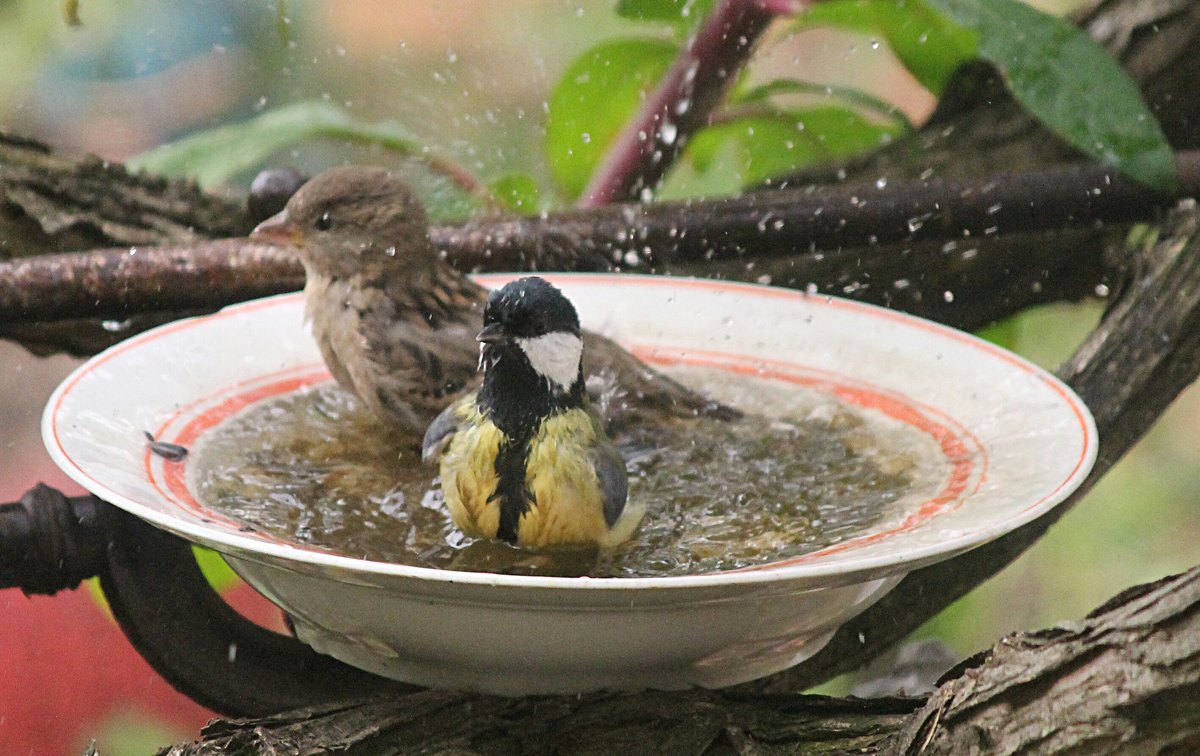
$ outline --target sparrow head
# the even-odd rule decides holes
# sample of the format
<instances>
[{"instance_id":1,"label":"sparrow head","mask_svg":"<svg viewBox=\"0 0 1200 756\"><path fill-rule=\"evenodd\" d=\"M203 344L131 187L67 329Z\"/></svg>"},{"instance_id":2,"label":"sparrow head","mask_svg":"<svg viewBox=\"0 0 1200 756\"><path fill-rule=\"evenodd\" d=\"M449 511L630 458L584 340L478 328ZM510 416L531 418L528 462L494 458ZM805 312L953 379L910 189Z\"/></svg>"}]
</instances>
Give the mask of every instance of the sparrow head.
<instances>
[{"instance_id":1,"label":"sparrow head","mask_svg":"<svg viewBox=\"0 0 1200 756\"><path fill-rule=\"evenodd\" d=\"M251 238L299 248L302 259L309 271L337 277L435 260L428 238L428 221L424 208L407 184L381 168L353 166L329 169L308 181L288 200L285 209L257 226L251 234Z\"/></svg>"},{"instance_id":2,"label":"sparrow head","mask_svg":"<svg viewBox=\"0 0 1200 756\"><path fill-rule=\"evenodd\" d=\"M484 312L484 328L477 336L481 352L480 365L488 373L502 361L514 361L515 375L531 372L556 393L574 393L582 387L581 359L583 350L580 324L574 305L555 287L540 277L527 277L513 281L490 294Z\"/></svg>"}]
</instances>

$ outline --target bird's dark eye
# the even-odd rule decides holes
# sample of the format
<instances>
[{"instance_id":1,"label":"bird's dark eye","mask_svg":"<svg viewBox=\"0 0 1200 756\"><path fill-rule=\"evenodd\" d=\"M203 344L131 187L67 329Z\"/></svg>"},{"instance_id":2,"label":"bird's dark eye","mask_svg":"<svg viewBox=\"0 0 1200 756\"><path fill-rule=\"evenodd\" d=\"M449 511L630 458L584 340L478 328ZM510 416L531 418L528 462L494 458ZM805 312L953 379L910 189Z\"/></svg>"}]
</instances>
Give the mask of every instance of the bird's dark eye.
<instances>
[{"instance_id":1,"label":"bird's dark eye","mask_svg":"<svg viewBox=\"0 0 1200 756\"><path fill-rule=\"evenodd\" d=\"M316 219L315 226L318 230L323 231L328 230L332 225L330 216L327 212L322 214Z\"/></svg>"}]
</instances>

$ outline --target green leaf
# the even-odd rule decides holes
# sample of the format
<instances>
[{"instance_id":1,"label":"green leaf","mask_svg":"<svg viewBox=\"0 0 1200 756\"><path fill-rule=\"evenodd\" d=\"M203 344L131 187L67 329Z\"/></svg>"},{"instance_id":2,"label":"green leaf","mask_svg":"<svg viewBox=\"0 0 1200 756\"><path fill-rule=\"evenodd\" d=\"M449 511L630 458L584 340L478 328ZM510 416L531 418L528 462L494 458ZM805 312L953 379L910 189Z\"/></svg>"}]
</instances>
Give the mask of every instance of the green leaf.
<instances>
[{"instance_id":1,"label":"green leaf","mask_svg":"<svg viewBox=\"0 0 1200 756\"><path fill-rule=\"evenodd\" d=\"M955 22L980 34L980 56L1000 68L1014 97L1052 131L1079 150L1149 186L1168 191L1177 185L1172 151L1155 118L1146 107L1135 84L1109 55L1080 30L1067 22L1034 9L1017 0L927 0Z\"/></svg>"},{"instance_id":2,"label":"green leaf","mask_svg":"<svg viewBox=\"0 0 1200 756\"><path fill-rule=\"evenodd\" d=\"M221 592L234 585L241 582L240 578L228 565L220 554L205 547L193 546L192 550L200 570L214 590Z\"/></svg>"},{"instance_id":3,"label":"green leaf","mask_svg":"<svg viewBox=\"0 0 1200 756\"><path fill-rule=\"evenodd\" d=\"M679 30L685 32L695 27L711 9L716 0L618 0L616 11L618 15L633 20L662 22L670 24Z\"/></svg>"},{"instance_id":4,"label":"green leaf","mask_svg":"<svg viewBox=\"0 0 1200 756\"><path fill-rule=\"evenodd\" d=\"M892 121L903 130L913 130L913 125L905 113L896 106L879 99L868 93L852 88L833 85L824 85L785 79L777 80L735 93L730 99L731 104L760 103L778 95L795 95L816 96L832 101L840 100L846 105L852 105Z\"/></svg>"},{"instance_id":5,"label":"green leaf","mask_svg":"<svg viewBox=\"0 0 1200 756\"><path fill-rule=\"evenodd\" d=\"M802 110L773 112L742 118L703 129L694 136L687 154L701 173L708 170L723 148L731 142L737 146L740 158L738 169L742 184L752 184L814 164L876 148L899 130L896 126L873 123L854 111L847 108L828 106Z\"/></svg>"},{"instance_id":6,"label":"green leaf","mask_svg":"<svg viewBox=\"0 0 1200 756\"><path fill-rule=\"evenodd\" d=\"M243 122L221 126L191 135L141 154L129 161L129 167L172 176L190 176L206 187L217 185L242 172L260 166L266 158L282 148L307 139L321 137L371 144L405 154L419 153L420 145L414 137L397 123L390 121L368 123L357 120L338 107L324 102L301 102L266 112Z\"/></svg>"},{"instance_id":7,"label":"green leaf","mask_svg":"<svg viewBox=\"0 0 1200 756\"><path fill-rule=\"evenodd\" d=\"M603 43L589 50L570 65L554 89L549 100L546 137L547 158L554 179L571 198L579 195L614 137L638 110L647 92L669 68L678 51L677 45L661 41L641 39L622 39Z\"/></svg>"},{"instance_id":8,"label":"green leaf","mask_svg":"<svg viewBox=\"0 0 1200 756\"><path fill-rule=\"evenodd\" d=\"M837 27L882 37L903 64L921 84L935 94L940 94L956 69L976 56L979 44L978 34L974 31L952 23L922 0L832 0L812 5L798 20L801 28L823 25Z\"/></svg>"},{"instance_id":9,"label":"green leaf","mask_svg":"<svg viewBox=\"0 0 1200 756\"><path fill-rule=\"evenodd\" d=\"M518 213L530 214L544 209L545 205L539 186L533 177L522 173L511 173L502 176L491 183L490 187L494 197L507 208Z\"/></svg>"},{"instance_id":10,"label":"green leaf","mask_svg":"<svg viewBox=\"0 0 1200 756\"><path fill-rule=\"evenodd\" d=\"M1015 350L1020 332L1019 317L1015 316L991 324L975 331L975 335L997 345L1009 350Z\"/></svg>"}]
</instances>

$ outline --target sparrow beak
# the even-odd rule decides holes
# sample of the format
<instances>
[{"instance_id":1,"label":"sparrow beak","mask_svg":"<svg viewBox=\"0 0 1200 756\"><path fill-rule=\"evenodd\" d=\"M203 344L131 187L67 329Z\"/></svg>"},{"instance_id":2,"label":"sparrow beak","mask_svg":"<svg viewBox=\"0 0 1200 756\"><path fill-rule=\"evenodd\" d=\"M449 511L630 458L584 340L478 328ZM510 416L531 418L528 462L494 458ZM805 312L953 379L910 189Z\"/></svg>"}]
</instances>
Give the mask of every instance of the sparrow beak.
<instances>
[{"instance_id":1,"label":"sparrow beak","mask_svg":"<svg viewBox=\"0 0 1200 756\"><path fill-rule=\"evenodd\" d=\"M482 344L494 345L501 344L509 343L509 336L501 323L492 323L485 326L476 337L476 340Z\"/></svg>"},{"instance_id":2,"label":"sparrow beak","mask_svg":"<svg viewBox=\"0 0 1200 756\"><path fill-rule=\"evenodd\" d=\"M291 223L286 208L261 223L251 232L250 238L255 240L283 246L299 246L304 242L304 235Z\"/></svg>"}]
</instances>

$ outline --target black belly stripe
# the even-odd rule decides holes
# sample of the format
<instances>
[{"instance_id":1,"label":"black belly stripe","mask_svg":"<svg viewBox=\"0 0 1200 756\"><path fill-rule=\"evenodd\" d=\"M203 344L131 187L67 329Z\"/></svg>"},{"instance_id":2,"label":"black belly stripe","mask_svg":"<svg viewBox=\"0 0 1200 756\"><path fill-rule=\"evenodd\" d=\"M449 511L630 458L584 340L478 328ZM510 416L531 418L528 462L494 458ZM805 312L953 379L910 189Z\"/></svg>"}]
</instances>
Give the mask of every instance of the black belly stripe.
<instances>
[{"instance_id":1,"label":"black belly stripe","mask_svg":"<svg viewBox=\"0 0 1200 756\"><path fill-rule=\"evenodd\" d=\"M496 537L510 543L517 541L520 518L534 503L533 493L525 485L526 467L530 445L528 440L517 440L507 439L500 444L494 466L498 478L497 487L490 501L498 501L500 508L499 521Z\"/></svg>"}]
</instances>

